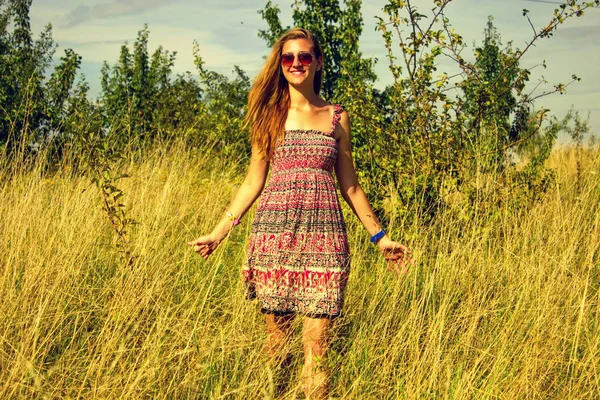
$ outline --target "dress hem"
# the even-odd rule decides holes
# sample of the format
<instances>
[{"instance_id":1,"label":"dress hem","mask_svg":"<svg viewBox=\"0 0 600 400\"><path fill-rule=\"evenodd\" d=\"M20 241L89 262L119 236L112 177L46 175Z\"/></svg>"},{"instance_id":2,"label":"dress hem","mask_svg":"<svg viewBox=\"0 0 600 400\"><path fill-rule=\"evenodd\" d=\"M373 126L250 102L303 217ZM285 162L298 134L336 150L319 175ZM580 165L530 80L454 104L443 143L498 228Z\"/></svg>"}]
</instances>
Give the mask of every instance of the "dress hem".
<instances>
[{"instance_id":1,"label":"dress hem","mask_svg":"<svg viewBox=\"0 0 600 400\"><path fill-rule=\"evenodd\" d=\"M278 316L284 316L299 315L317 319L330 319L332 320L341 317L343 313L333 314L329 314L305 313L293 311L284 311L272 310L261 308L261 313L273 315Z\"/></svg>"}]
</instances>

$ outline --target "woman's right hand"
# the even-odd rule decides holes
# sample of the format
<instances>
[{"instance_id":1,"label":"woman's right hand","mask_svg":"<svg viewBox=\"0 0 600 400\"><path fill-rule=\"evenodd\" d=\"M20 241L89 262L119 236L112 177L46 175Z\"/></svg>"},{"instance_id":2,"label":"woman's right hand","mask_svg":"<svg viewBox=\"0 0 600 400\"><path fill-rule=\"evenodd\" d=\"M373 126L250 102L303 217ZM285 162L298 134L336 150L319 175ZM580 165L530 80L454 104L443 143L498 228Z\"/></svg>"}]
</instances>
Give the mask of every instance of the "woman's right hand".
<instances>
[{"instance_id":1,"label":"woman's right hand","mask_svg":"<svg viewBox=\"0 0 600 400\"><path fill-rule=\"evenodd\" d=\"M221 241L221 240L217 239L212 233L210 234L201 236L193 241L187 242L188 246L193 246L194 251L199 254L205 259L208 259L209 255L217 248Z\"/></svg>"}]
</instances>

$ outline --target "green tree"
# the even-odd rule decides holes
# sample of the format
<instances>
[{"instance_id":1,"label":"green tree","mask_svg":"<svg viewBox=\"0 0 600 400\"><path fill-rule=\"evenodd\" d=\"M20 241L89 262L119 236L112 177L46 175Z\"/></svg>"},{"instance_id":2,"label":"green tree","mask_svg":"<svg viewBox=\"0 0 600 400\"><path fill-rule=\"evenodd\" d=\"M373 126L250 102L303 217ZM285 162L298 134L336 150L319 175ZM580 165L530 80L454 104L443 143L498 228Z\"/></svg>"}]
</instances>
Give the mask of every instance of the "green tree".
<instances>
[{"instance_id":1,"label":"green tree","mask_svg":"<svg viewBox=\"0 0 600 400\"><path fill-rule=\"evenodd\" d=\"M202 92L199 83L189 74L179 74L174 80L172 71L176 58L176 53L168 51L161 47L157 48L150 57L148 49L149 27L145 25L140 31L131 51L127 44L122 45L119 60L111 67L105 60L101 73L101 100L105 130L112 138L115 148L123 148L130 146L137 148L142 144L150 144L158 137L172 136L175 132L193 126L198 115Z\"/></svg>"},{"instance_id":2,"label":"green tree","mask_svg":"<svg viewBox=\"0 0 600 400\"><path fill-rule=\"evenodd\" d=\"M90 114L89 108L97 108L87 99L89 87L82 76L76 83L77 74L81 63L81 57L71 49L66 49L63 57L48 80L45 90L47 100L45 113L47 121L40 129L40 143L47 148L47 155L52 165L61 160L65 153L65 148L79 132L71 129L75 121Z\"/></svg>"},{"instance_id":3,"label":"green tree","mask_svg":"<svg viewBox=\"0 0 600 400\"><path fill-rule=\"evenodd\" d=\"M189 72L185 74L178 74L173 80L172 69L177 54L164 50L161 45L153 54L151 58L149 74L149 86L151 90L149 101L152 112L153 134L160 138L165 137L190 128L194 126L202 96L202 92L198 82Z\"/></svg>"},{"instance_id":4,"label":"green tree","mask_svg":"<svg viewBox=\"0 0 600 400\"><path fill-rule=\"evenodd\" d=\"M20 144L22 152L26 150L26 146L36 140L31 135L44 119L44 94L43 87L44 73L50 64L55 49L55 45L51 37L52 30L51 25L47 25L37 41L33 41L31 31L29 13L31 0L10 0L7 5L0 3L3 7L0 19L0 33L2 37L0 41L0 68L2 72L0 95L3 112L0 118L0 143L7 143L12 147ZM7 26L12 26L12 32L8 31Z\"/></svg>"},{"instance_id":5,"label":"green tree","mask_svg":"<svg viewBox=\"0 0 600 400\"><path fill-rule=\"evenodd\" d=\"M581 16L586 8L599 5L598 1L593 2L569 1L559 7L549 22L540 30L534 30L533 36L523 49L501 48L500 37L489 20L482 46L475 49L475 62L470 62L463 57L465 46L462 36L455 31L444 12L451 1L437 0L429 16L420 13L410 0L389 2L383 9L387 19L381 18L378 29L382 32L394 81L383 93L385 100L380 102L371 101L370 93L359 85L349 89L365 105L358 111L371 118L373 134L369 139L377 157L372 157L378 168L369 171L367 182L383 181L389 189L385 195L396 196L402 206L387 210L403 214L415 212L425 217L434 217L440 206L455 201L461 208L475 205L474 210L493 210L498 204L502 187L514 195L536 192L542 193L552 175L543 165L561 124L547 123L548 109L535 110L534 101L539 97L562 91L570 84L556 84L554 90L535 95L523 92L531 71L519 67L520 58L538 41L551 36L552 31L569 18ZM527 179L513 169L507 169L515 147L536 135L543 139L544 145L529 159ZM437 72L436 59L443 55L454 60L461 72L454 76ZM462 94L453 92L456 88L462 88ZM420 205L419 209L412 208L414 204ZM571 83L579 79L574 76Z\"/></svg>"},{"instance_id":6,"label":"green tree","mask_svg":"<svg viewBox=\"0 0 600 400\"><path fill-rule=\"evenodd\" d=\"M199 74L200 82L203 93L203 100L200 106L198 122L198 130L202 132L201 136L203 140L213 144L215 150L221 152L226 156L230 154L240 154L249 155L250 147L247 133L243 128L243 123L247 108L247 99L251 84L249 77L240 67L234 64L235 79L230 79L223 75L205 68L205 63L200 53L199 45L195 42L194 49L195 64Z\"/></svg>"},{"instance_id":7,"label":"green tree","mask_svg":"<svg viewBox=\"0 0 600 400\"><path fill-rule=\"evenodd\" d=\"M155 87L150 85L150 72L148 46L148 40L149 32L146 24L144 28L140 31L134 45L132 76L131 82L133 118L135 131L133 133L143 141L146 135L151 135L152 117L150 103Z\"/></svg>"},{"instance_id":8,"label":"green tree","mask_svg":"<svg viewBox=\"0 0 600 400\"><path fill-rule=\"evenodd\" d=\"M61 57L61 63L57 65L54 71L51 75L46 86L46 91L47 105L46 114L48 121L48 128L53 131L59 128L68 111L67 105L76 78L77 72L81 64L81 57L71 49L65 49L65 56Z\"/></svg>"},{"instance_id":9,"label":"green tree","mask_svg":"<svg viewBox=\"0 0 600 400\"><path fill-rule=\"evenodd\" d=\"M114 136L114 142L118 147L122 148L133 139L133 131L135 130L133 114L133 87L132 82L133 78L132 63L132 58L129 49L126 44L121 46L120 56L118 62L111 69L105 60L101 72L101 101L103 109L104 121L104 127L112 127L112 131Z\"/></svg>"},{"instance_id":10,"label":"green tree","mask_svg":"<svg viewBox=\"0 0 600 400\"><path fill-rule=\"evenodd\" d=\"M5 151L9 154L24 156L34 149L39 149L51 143L55 144L62 141L62 128L64 120L70 112L68 104L82 58L71 49L67 49L49 77L44 76L51 63L57 46L52 39L52 28L49 23L41 33L38 40L33 40L29 19L31 1L13 0L6 2L2 0L0 4L0 111L0 144L5 144Z\"/></svg>"},{"instance_id":11,"label":"green tree","mask_svg":"<svg viewBox=\"0 0 600 400\"><path fill-rule=\"evenodd\" d=\"M467 124L468 128L464 133L470 136L465 138L484 150L494 150L497 157L491 160L493 167L503 167L504 155L499 149L520 138L520 133L517 129L518 125L511 125L511 116L515 113L517 104L515 93L522 93L529 76L529 70L519 69L519 62L515 60L510 44L502 51L500 35L493 24L493 19L490 15L485 31L482 46L475 48L475 60L473 73L461 83L464 95L464 111L467 115ZM491 85L494 81L501 84L495 86Z\"/></svg>"}]
</instances>

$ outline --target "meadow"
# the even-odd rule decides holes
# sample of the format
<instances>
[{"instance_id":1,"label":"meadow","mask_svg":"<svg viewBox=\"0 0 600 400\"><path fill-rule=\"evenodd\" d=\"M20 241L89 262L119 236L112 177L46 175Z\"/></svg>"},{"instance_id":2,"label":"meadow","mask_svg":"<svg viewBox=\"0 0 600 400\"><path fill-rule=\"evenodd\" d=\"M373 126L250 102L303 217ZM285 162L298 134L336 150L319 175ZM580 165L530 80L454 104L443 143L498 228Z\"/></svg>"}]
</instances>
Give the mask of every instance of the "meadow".
<instances>
[{"instance_id":1,"label":"meadow","mask_svg":"<svg viewBox=\"0 0 600 400\"><path fill-rule=\"evenodd\" d=\"M0 170L0 398L150 398L259 399L273 397L273 372L267 368L263 354L264 320L255 303L244 300L241 270L252 217L251 211L207 262L187 248L186 242L209 231L222 214L242 180L245 166L235 159L221 160L203 149L191 150L175 145L168 149L156 147L143 161L126 163L122 168L130 177L120 181L128 216L135 220L128 243L133 260L127 261L119 249L96 187L66 164L50 175L35 167L13 171L4 166ZM404 278L387 271L383 259L368 242L368 235L345 205L353 258L344 314L335 324L329 362L332 374L332 397L342 399L569 399L598 398L600 391L599 249L600 243L600 150L583 151L570 147L554 150L548 164L556 170L556 181L542 199L524 211L507 207L492 217L472 211L446 213L429 226L408 226L406 221L391 219L391 235L411 247L416 263ZM302 353L299 334L289 350L294 357L285 398L295 399Z\"/></svg>"}]
</instances>

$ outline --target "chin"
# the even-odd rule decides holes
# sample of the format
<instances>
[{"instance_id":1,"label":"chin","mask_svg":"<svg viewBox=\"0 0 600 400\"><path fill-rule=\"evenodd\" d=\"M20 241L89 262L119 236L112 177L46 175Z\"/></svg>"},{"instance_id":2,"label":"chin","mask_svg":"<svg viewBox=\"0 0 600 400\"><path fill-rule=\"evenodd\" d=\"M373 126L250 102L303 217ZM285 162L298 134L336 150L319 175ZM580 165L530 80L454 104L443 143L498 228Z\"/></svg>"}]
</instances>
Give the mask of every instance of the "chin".
<instances>
[{"instance_id":1,"label":"chin","mask_svg":"<svg viewBox=\"0 0 600 400\"><path fill-rule=\"evenodd\" d=\"M297 76L289 75L291 76L286 76L286 78L288 81L288 82L299 85L309 80L309 75Z\"/></svg>"}]
</instances>

